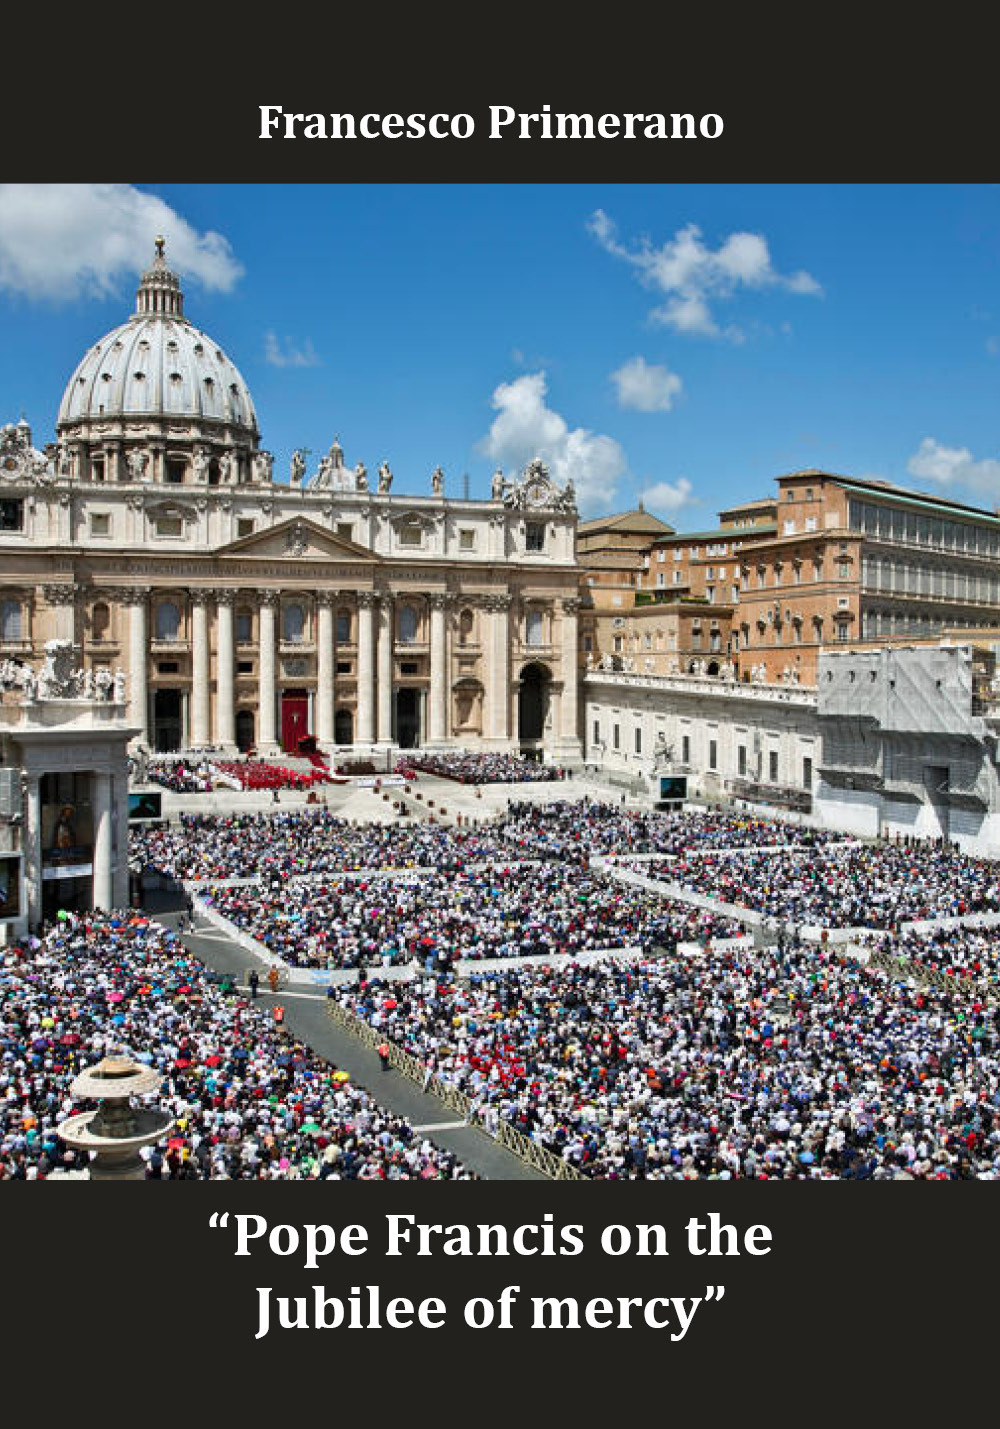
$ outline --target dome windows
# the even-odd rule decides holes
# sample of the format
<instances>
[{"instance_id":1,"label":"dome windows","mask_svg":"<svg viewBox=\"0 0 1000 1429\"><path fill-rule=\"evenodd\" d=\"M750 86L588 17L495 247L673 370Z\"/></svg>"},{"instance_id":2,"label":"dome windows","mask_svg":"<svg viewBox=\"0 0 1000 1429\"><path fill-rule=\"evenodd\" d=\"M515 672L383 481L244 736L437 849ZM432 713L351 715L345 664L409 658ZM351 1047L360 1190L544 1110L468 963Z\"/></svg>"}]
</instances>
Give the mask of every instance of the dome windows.
<instances>
[{"instance_id":1,"label":"dome windows","mask_svg":"<svg viewBox=\"0 0 1000 1429\"><path fill-rule=\"evenodd\" d=\"M78 428L78 424L132 416L146 421L151 413L212 420L247 429L247 435L256 436L257 428L252 399L235 365L221 354L212 338L180 320L169 322L166 313L141 310L127 323L115 329L90 348L69 379L59 413L59 426L74 426L74 438L90 439L91 434Z\"/></svg>"}]
</instances>

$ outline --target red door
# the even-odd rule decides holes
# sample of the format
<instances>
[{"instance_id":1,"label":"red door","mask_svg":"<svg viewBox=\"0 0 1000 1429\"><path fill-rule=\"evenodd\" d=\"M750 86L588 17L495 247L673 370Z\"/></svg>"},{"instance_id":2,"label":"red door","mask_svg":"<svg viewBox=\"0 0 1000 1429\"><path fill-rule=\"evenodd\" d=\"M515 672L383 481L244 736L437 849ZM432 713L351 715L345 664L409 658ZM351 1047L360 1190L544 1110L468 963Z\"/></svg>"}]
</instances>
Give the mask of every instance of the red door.
<instances>
[{"instance_id":1,"label":"red door","mask_svg":"<svg viewBox=\"0 0 1000 1429\"><path fill-rule=\"evenodd\" d=\"M282 695L282 725L281 736L283 749L289 752L297 752L298 741L309 734L308 723L308 699L304 692L297 691L288 691Z\"/></svg>"}]
</instances>

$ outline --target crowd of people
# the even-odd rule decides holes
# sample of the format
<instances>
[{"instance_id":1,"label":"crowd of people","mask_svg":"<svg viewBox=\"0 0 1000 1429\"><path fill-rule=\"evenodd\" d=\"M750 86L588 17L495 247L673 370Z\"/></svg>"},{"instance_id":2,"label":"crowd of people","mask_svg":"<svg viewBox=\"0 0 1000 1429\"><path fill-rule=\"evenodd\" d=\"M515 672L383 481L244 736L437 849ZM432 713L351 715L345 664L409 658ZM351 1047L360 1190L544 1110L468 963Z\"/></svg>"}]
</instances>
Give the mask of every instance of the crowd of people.
<instances>
[{"instance_id":1,"label":"crowd of people","mask_svg":"<svg viewBox=\"0 0 1000 1429\"><path fill-rule=\"evenodd\" d=\"M500 784L528 782L550 782L566 778L566 771L559 766L528 760L506 753L473 753L458 750L438 753L410 751L397 757L395 767L397 772L410 771L428 773L469 785Z\"/></svg>"},{"instance_id":2,"label":"crowd of people","mask_svg":"<svg viewBox=\"0 0 1000 1429\"><path fill-rule=\"evenodd\" d=\"M144 827L131 830L130 858L174 878L199 880L279 874L290 875L429 866L448 871L478 861L511 855L511 846L494 826L453 829L428 822L405 824L355 824L321 807L273 813L186 814L175 824L155 829Z\"/></svg>"},{"instance_id":3,"label":"crowd of people","mask_svg":"<svg viewBox=\"0 0 1000 1429\"><path fill-rule=\"evenodd\" d=\"M401 877L287 881L277 876L251 885L210 885L201 896L210 907L289 965L352 968L374 964L451 963L456 960L562 955L607 948L672 948L679 942L738 936L742 929L726 918L570 864L494 864L457 872L432 871Z\"/></svg>"},{"instance_id":4,"label":"crowd of people","mask_svg":"<svg viewBox=\"0 0 1000 1429\"><path fill-rule=\"evenodd\" d=\"M767 819L737 810L655 811L632 809L608 802L559 800L543 804L511 802L505 824L506 835L513 841L530 841L539 852L561 857L578 855L651 854L675 855L713 849L789 846L808 849L824 847L841 839L842 835L785 821Z\"/></svg>"},{"instance_id":5,"label":"crowd of people","mask_svg":"<svg viewBox=\"0 0 1000 1429\"><path fill-rule=\"evenodd\" d=\"M737 857L681 857L660 861L624 861L637 873L788 922L831 928L857 927L892 929L908 921L955 917L1000 909L1000 864L960 853L948 845L846 844L745 853Z\"/></svg>"},{"instance_id":6,"label":"crowd of people","mask_svg":"<svg viewBox=\"0 0 1000 1429\"><path fill-rule=\"evenodd\" d=\"M67 1115L87 1108L71 1099L70 1087L77 1074L115 1050L157 1070L162 1082L152 1101L174 1119L163 1143L147 1150L147 1177L154 1179L468 1179L462 1165L377 1102L344 1073L286 1033L264 1010L227 990L163 926L139 916L94 914L60 920L40 938L0 950L0 1179L44 1179L57 1172L84 1169L86 1156L61 1143L55 1128Z\"/></svg>"},{"instance_id":7,"label":"crowd of people","mask_svg":"<svg viewBox=\"0 0 1000 1429\"><path fill-rule=\"evenodd\" d=\"M149 760L146 770L146 779L174 793L183 794L210 792L214 786L210 769L207 763L201 762L197 765L191 765L183 761Z\"/></svg>"},{"instance_id":8,"label":"crowd of people","mask_svg":"<svg viewBox=\"0 0 1000 1429\"><path fill-rule=\"evenodd\" d=\"M997 926L964 925L882 934L863 940L862 946L895 959L901 959L915 971L936 973L954 979L957 987L970 986L983 994L995 995L1000 987L1000 952Z\"/></svg>"},{"instance_id":9,"label":"crowd of people","mask_svg":"<svg viewBox=\"0 0 1000 1429\"><path fill-rule=\"evenodd\" d=\"M186 814L168 827L131 830L130 858L170 876L186 879L250 877L271 872L294 874L418 867L457 869L471 862L526 857L585 863L593 854L652 853L675 855L688 851L785 845L808 849L828 846L838 835L744 814L720 811L661 813L630 810L614 804L583 799L536 804L513 800L505 814L492 823L458 827L425 823L393 824L355 824L323 808L268 813Z\"/></svg>"},{"instance_id":10,"label":"crowd of people","mask_svg":"<svg viewBox=\"0 0 1000 1429\"><path fill-rule=\"evenodd\" d=\"M932 988L917 988L898 976L836 956L831 948L783 947L711 950L700 956L629 964L611 959L583 966L571 960L550 967L522 966L472 977L467 984L441 977L390 985L371 979L363 987L338 991L341 1004L469 1096L483 1121L498 1116L591 1176L604 1179L933 1179L1000 1178L1000 1012Z\"/></svg>"},{"instance_id":11,"label":"crowd of people","mask_svg":"<svg viewBox=\"0 0 1000 1429\"><path fill-rule=\"evenodd\" d=\"M181 760L154 759L147 762L146 779L178 794L207 793L217 789L256 791L305 790L332 782L326 766L315 767L308 771L295 770L286 766L244 757L240 760L202 759L196 764Z\"/></svg>"}]
</instances>

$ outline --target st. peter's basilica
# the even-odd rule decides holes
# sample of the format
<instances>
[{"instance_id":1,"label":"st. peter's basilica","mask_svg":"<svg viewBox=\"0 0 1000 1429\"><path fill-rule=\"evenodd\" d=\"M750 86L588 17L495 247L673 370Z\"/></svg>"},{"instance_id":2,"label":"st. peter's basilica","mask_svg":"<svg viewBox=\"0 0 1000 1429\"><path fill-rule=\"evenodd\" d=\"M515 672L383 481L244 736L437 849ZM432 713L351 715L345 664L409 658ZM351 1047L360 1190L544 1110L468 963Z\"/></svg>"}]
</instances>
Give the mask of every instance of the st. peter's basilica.
<instances>
[{"instance_id":1,"label":"st. peter's basilica","mask_svg":"<svg viewBox=\"0 0 1000 1429\"><path fill-rule=\"evenodd\" d=\"M148 749L295 750L311 734L322 751L415 745L514 750L567 762L579 760L577 511L572 484L560 489L537 461L512 482L497 471L489 500L455 499L440 468L426 476L427 495L400 495L385 461L371 475L361 461L350 467L337 438L312 472L302 451L294 453L287 481L276 480L249 390L230 358L183 315L183 292L158 239L154 261L140 282L134 314L87 350L63 391L55 442L37 450L25 419L0 430L0 659L37 667L48 639L72 641L82 668L99 683L125 671L130 723Z\"/></svg>"}]
</instances>

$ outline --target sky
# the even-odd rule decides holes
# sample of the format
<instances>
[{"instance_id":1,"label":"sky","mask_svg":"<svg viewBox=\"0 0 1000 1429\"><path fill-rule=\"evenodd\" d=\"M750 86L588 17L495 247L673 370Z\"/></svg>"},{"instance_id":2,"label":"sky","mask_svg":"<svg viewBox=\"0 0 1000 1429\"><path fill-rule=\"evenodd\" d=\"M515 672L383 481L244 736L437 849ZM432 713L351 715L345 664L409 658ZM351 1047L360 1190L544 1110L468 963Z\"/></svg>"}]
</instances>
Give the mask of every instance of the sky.
<instances>
[{"instance_id":1,"label":"sky","mask_svg":"<svg viewBox=\"0 0 1000 1429\"><path fill-rule=\"evenodd\" d=\"M776 475L807 467L887 480L993 508L1000 494L1000 186L537 185L529 186L0 185L0 422L27 416L39 446L52 439L62 390L84 351L133 311L135 287L161 231L185 293L185 316L222 346L248 383L277 479L287 480L292 451L306 447L311 472L337 435L350 465L390 463L396 492L429 493L431 470L443 466L448 495L485 497L496 466L511 474L539 455L559 481L573 477L584 517L644 506L680 529L702 529L728 504L774 494Z\"/></svg>"}]
</instances>

